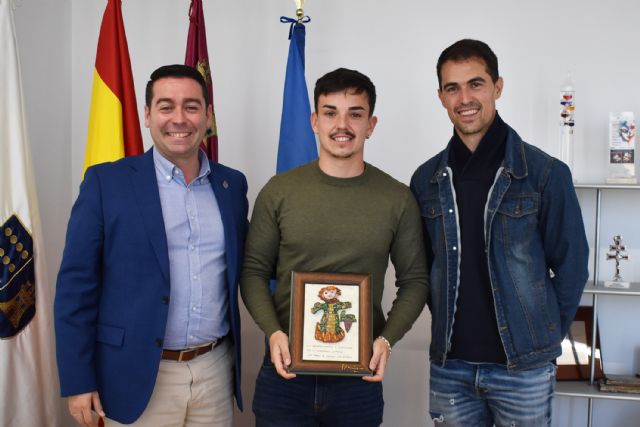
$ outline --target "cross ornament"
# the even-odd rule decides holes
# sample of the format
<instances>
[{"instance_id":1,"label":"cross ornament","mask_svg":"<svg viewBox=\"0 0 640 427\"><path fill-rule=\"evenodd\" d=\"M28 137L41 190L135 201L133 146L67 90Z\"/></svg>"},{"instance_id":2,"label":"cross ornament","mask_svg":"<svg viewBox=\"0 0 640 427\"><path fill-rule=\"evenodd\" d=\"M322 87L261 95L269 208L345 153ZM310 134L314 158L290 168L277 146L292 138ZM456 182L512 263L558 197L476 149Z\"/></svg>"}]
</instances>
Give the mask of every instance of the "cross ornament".
<instances>
[{"instance_id":1,"label":"cross ornament","mask_svg":"<svg viewBox=\"0 0 640 427\"><path fill-rule=\"evenodd\" d=\"M622 282L623 280L620 269L620 260L629 260L629 256L626 252L626 246L622 244L622 236L616 234L613 238L614 244L609 246L609 249L615 253L606 253L607 260L615 259L615 274L613 278L613 282Z\"/></svg>"}]
</instances>

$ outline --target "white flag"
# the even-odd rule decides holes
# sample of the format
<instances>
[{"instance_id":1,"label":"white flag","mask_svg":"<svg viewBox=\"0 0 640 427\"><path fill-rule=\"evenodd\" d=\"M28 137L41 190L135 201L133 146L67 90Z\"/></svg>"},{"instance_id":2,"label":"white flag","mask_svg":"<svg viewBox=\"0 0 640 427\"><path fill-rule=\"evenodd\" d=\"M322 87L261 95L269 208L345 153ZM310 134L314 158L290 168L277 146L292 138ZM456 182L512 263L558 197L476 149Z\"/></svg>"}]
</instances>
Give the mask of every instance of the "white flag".
<instances>
[{"instance_id":1,"label":"white flag","mask_svg":"<svg viewBox=\"0 0 640 427\"><path fill-rule=\"evenodd\" d=\"M31 154L27 138L20 71L16 41L13 11L13 0L0 0L0 131L0 427L21 427L62 426L62 415L55 359L52 319L53 289L48 280L43 255L43 244L31 160Z\"/></svg>"}]
</instances>

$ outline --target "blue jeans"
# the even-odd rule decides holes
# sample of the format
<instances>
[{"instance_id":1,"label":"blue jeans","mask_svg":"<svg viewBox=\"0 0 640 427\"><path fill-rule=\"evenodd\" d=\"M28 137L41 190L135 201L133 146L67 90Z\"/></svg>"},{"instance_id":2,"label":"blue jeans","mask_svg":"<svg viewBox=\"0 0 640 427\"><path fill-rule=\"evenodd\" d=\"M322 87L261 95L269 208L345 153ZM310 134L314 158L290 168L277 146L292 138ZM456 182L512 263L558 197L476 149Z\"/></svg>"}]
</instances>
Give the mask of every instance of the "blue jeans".
<instances>
[{"instance_id":1,"label":"blue jeans","mask_svg":"<svg viewBox=\"0 0 640 427\"><path fill-rule=\"evenodd\" d=\"M342 427L378 427L382 422L383 408L384 404L381 383L368 383L357 377L339 377L300 375L288 381L279 376L270 360L266 358L258 375L253 403L253 411L256 417L256 427L316 427L321 426Z\"/></svg>"},{"instance_id":2,"label":"blue jeans","mask_svg":"<svg viewBox=\"0 0 640 427\"><path fill-rule=\"evenodd\" d=\"M525 427L549 426L551 422L551 408L555 385L555 374L556 368L551 362L544 366L522 371L508 371L505 366L495 364L469 363L458 360L447 360L444 367L431 362L430 393L430 414L436 426L470 426Z\"/></svg>"}]
</instances>

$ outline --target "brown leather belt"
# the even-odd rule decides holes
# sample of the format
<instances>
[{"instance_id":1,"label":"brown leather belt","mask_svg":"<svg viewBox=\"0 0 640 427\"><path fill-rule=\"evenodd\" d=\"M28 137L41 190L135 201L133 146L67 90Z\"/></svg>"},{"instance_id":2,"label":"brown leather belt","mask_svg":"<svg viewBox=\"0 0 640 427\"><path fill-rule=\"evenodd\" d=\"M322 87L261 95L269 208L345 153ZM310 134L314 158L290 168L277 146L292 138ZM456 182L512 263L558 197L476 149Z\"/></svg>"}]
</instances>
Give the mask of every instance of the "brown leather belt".
<instances>
[{"instance_id":1,"label":"brown leather belt","mask_svg":"<svg viewBox=\"0 0 640 427\"><path fill-rule=\"evenodd\" d=\"M219 339L214 343L195 348L190 349L178 350L171 350L163 349L162 354L162 359L167 360L179 361L179 362L192 360L197 357L210 351L222 342L224 337Z\"/></svg>"}]
</instances>

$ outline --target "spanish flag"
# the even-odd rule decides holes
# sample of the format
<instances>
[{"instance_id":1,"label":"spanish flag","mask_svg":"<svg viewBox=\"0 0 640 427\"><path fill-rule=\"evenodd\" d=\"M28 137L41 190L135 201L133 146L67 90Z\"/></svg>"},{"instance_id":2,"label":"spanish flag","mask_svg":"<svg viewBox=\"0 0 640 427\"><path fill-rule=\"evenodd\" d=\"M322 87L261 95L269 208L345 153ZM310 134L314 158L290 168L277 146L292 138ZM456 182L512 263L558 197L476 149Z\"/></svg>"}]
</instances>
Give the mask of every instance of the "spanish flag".
<instances>
[{"instance_id":1,"label":"spanish flag","mask_svg":"<svg viewBox=\"0 0 640 427\"><path fill-rule=\"evenodd\" d=\"M90 165L116 160L125 156L142 154L143 147L130 61L121 10L121 0L108 0L101 25L97 49L87 140L84 165L84 172Z\"/></svg>"}]
</instances>

